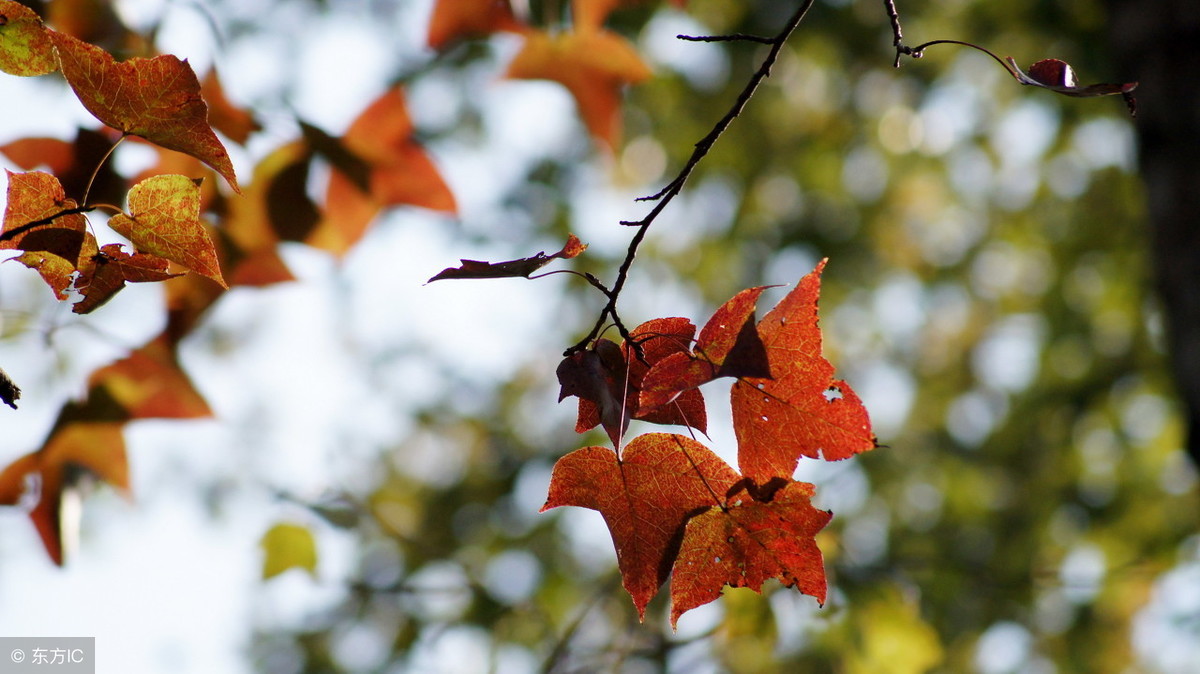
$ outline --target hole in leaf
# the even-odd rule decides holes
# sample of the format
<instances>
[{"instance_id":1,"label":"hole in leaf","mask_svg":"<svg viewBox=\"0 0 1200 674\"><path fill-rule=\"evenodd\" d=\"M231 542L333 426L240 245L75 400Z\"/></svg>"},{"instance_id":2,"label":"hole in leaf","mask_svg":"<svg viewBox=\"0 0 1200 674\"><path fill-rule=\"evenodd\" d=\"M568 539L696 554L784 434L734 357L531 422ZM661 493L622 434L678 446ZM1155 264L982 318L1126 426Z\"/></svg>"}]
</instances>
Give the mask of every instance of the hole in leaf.
<instances>
[{"instance_id":1,"label":"hole in leaf","mask_svg":"<svg viewBox=\"0 0 1200 674\"><path fill-rule=\"evenodd\" d=\"M839 387L835 386L831 386L823 392L823 394L827 402L832 402L843 398L843 393Z\"/></svg>"}]
</instances>

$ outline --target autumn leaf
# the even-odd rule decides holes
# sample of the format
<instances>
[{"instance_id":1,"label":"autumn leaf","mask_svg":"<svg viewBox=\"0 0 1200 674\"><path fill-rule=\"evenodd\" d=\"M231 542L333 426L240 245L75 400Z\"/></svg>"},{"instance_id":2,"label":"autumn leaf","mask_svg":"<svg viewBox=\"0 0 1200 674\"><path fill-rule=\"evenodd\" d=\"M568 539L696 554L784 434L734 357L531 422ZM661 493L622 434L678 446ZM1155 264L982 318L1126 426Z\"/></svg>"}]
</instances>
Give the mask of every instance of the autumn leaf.
<instances>
[{"instance_id":1,"label":"autumn leaf","mask_svg":"<svg viewBox=\"0 0 1200 674\"><path fill-rule=\"evenodd\" d=\"M244 145L251 134L263 128L250 112L246 109L235 106L227 97L216 70L214 69L208 72L201 84L201 96L208 106L208 120L212 127L240 145Z\"/></svg>"},{"instance_id":2,"label":"autumn leaf","mask_svg":"<svg viewBox=\"0 0 1200 674\"><path fill-rule=\"evenodd\" d=\"M633 345L624 343L620 346L606 339L597 340L592 348L575 353L565 358L556 369L561 387L559 401L573 395L579 398L576 432L582 433L601 424L616 448L633 418L653 423L686 425L705 433L707 426L707 418L702 394L696 389L686 391L669 405L645 410L639 403L642 383L647 371L660 361L676 353L687 350L696 327L685 318L661 318L644 323L630 332L631 339L639 345L641 353Z\"/></svg>"},{"instance_id":3,"label":"autumn leaf","mask_svg":"<svg viewBox=\"0 0 1200 674\"><path fill-rule=\"evenodd\" d=\"M52 72L59 67L54 54L50 32L44 25L40 16L31 9L13 0L0 0L0 71L19 76L36 76Z\"/></svg>"},{"instance_id":4,"label":"autumn leaf","mask_svg":"<svg viewBox=\"0 0 1200 674\"><path fill-rule=\"evenodd\" d=\"M37 502L29 513L51 559L59 566L64 562L63 527L61 505L64 492L72 486L75 472L80 469L125 492L129 489L128 467L121 423L74 423L57 428L41 449L17 459L0 473L0 505L17 505L25 494L29 476L33 476L40 485Z\"/></svg>"},{"instance_id":5,"label":"autumn leaf","mask_svg":"<svg viewBox=\"0 0 1200 674\"><path fill-rule=\"evenodd\" d=\"M359 241L378 212L386 206L409 205L450 213L457 211L456 199L423 147L413 139L413 128L401 89L391 89L370 104L352 124L340 141L309 132L305 134L317 151L328 157L335 168L330 177L323 217L307 240L310 245L341 255Z\"/></svg>"},{"instance_id":6,"label":"autumn leaf","mask_svg":"<svg viewBox=\"0 0 1200 674\"><path fill-rule=\"evenodd\" d=\"M650 77L651 72L628 42L616 34L602 30L585 30L552 35L543 31L530 31L522 48L508 66L507 77L518 79L542 79L555 81L563 85L575 99L579 112L590 134L611 149L617 145L620 134L620 109L622 90L625 85L640 82Z\"/></svg>"},{"instance_id":7,"label":"autumn leaf","mask_svg":"<svg viewBox=\"0 0 1200 674\"><path fill-rule=\"evenodd\" d=\"M1027 73L1021 69L1013 58L1009 57L1006 60L1011 73L1021 84L1039 87L1072 97L1094 97L1120 94L1125 101L1131 115L1136 116L1136 101L1131 93L1138 87L1138 82L1122 83L1104 83L1085 86L1080 86L1074 71L1069 64L1058 59L1045 59L1032 64Z\"/></svg>"},{"instance_id":8,"label":"autumn leaf","mask_svg":"<svg viewBox=\"0 0 1200 674\"><path fill-rule=\"evenodd\" d=\"M644 409L653 409L669 403L680 393L721 377L747 377L770 378L770 371L766 351L758 335L754 315L757 299L766 287L758 287L744 290L720 307L702 329L693 350L674 353L656 363L647 373L641 385L640 404Z\"/></svg>"},{"instance_id":9,"label":"autumn leaf","mask_svg":"<svg viewBox=\"0 0 1200 674\"><path fill-rule=\"evenodd\" d=\"M747 494L731 496L728 505L712 507L688 521L673 569L671 591L671 623L674 628L679 617L686 611L718 599L724 586L747 587L759 593L766 579L776 578L787 587L794 587L824 603L826 595L826 579L822 555L815 541L816 534L828 524L833 514L812 507L813 485L801 482L791 482L774 492L770 501L760 501Z\"/></svg>"},{"instance_id":10,"label":"autumn leaf","mask_svg":"<svg viewBox=\"0 0 1200 674\"><path fill-rule=\"evenodd\" d=\"M599 28L611 12L619 7L641 5L647 4L648 0L572 0L572 8L573 22L577 30L592 29ZM672 0L672 4L678 7L682 7L686 4L686 0Z\"/></svg>"},{"instance_id":11,"label":"autumn leaf","mask_svg":"<svg viewBox=\"0 0 1200 674\"><path fill-rule=\"evenodd\" d=\"M824 260L806 277L758 324L758 333L767 352L772 379L744 378L735 383L731 393L734 427L739 447L739 466L743 474L762 484L775 477L790 479L801 456L839 460L876 447L866 410L849 385L833 378L834 367L822 356L822 340L817 318L817 303Z\"/></svg>"},{"instance_id":12,"label":"autumn leaf","mask_svg":"<svg viewBox=\"0 0 1200 674\"><path fill-rule=\"evenodd\" d=\"M163 147L195 156L218 172L236 191L240 191L229 156L207 121L207 106L201 96L200 84L189 64L172 55L161 55L151 59L135 58L119 63L105 50L62 33L53 33L63 74L85 108L103 123L126 134L139 136Z\"/></svg>"},{"instance_id":13,"label":"autumn leaf","mask_svg":"<svg viewBox=\"0 0 1200 674\"><path fill-rule=\"evenodd\" d=\"M227 287L222 277L214 246L200 220L200 187L195 181L183 175L162 175L149 178L135 185L129 192L129 214L118 214L109 220L110 227L130 240L139 251L152 254L175 262L215 281L223 287Z\"/></svg>"},{"instance_id":14,"label":"autumn leaf","mask_svg":"<svg viewBox=\"0 0 1200 674\"><path fill-rule=\"evenodd\" d=\"M126 282L150 282L167 280L181 275L167 271L168 264L167 260L154 255L143 253L130 254L123 252L121 244L107 244L88 260L88 264L80 268L80 274L75 283L75 287L84 297L72 306L72 312L80 314L89 313L102 305L123 288Z\"/></svg>"},{"instance_id":15,"label":"autumn leaf","mask_svg":"<svg viewBox=\"0 0 1200 674\"><path fill-rule=\"evenodd\" d=\"M41 172L14 173L7 171L8 187L3 231L0 235L0 249L15 249L27 251L13 259L39 272L59 300L67 299L66 292L81 261L95 253L96 247L94 238L87 228L87 222L74 201L67 198L59 181L52 175Z\"/></svg>"},{"instance_id":16,"label":"autumn leaf","mask_svg":"<svg viewBox=\"0 0 1200 674\"><path fill-rule=\"evenodd\" d=\"M619 458L611 449L590 446L560 457L553 469L548 497L542 511L566 504L600 511L612 535L624 584L641 616L669 573L684 525L693 513L720 503L721 496L739 480L736 472L703 445L685 436L653 432L636 437L627 445Z\"/></svg>"},{"instance_id":17,"label":"autumn leaf","mask_svg":"<svg viewBox=\"0 0 1200 674\"><path fill-rule=\"evenodd\" d=\"M312 533L307 527L293 523L281 522L274 525L264 533L259 545L264 551L262 574L264 580L272 578L292 568L304 569L314 578L317 564L317 553L315 540Z\"/></svg>"},{"instance_id":18,"label":"autumn leaf","mask_svg":"<svg viewBox=\"0 0 1200 674\"><path fill-rule=\"evenodd\" d=\"M500 31L521 32L527 28L514 16L509 0L438 0L434 7L430 22L427 40L428 45L435 49L441 49L461 38L484 36Z\"/></svg>"},{"instance_id":19,"label":"autumn leaf","mask_svg":"<svg viewBox=\"0 0 1200 674\"><path fill-rule=\"evenodd\" d=\"M106 398L115 402L125 410L127 419L169 418L177 419L210 417L212 413L207 403L180 367L172 342L165 332L118 361L93 372L89 379L89 398L98 395L99 389L103 389Z\"/></svg>"},{"instance_id":20,"label":"autumn leaf","mask_svg":"<svg viewBox=\"0 0 1200 674\"><path fill-rule=\"evenodd\" d=\"M588 247L572 234L564 246L560 251L547 255L543 250L530 257L496 263L481 261L462 259L460 267L444 269L426 282L448 279L476 279L521 277L528 278L534 273L555 259L569 259L578 256Z\"/></svg>"}]
</instances>

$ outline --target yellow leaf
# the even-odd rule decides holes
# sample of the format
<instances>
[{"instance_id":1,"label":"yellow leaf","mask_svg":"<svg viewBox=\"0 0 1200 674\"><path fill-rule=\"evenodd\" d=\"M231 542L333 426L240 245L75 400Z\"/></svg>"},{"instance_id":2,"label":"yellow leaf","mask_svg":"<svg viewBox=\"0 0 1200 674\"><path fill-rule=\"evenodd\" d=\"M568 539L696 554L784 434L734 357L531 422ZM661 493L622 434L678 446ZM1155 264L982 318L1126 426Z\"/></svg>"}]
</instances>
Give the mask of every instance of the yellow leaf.
<instances>
[{"instance_id":1,"label":"yellow leaf","mask_svg":"<svg viewBox=\"0 0 1200 674\"><path fill-rule=\"evenodd\" d=\"M301 525L281 522L274 525L263 535L260 544L264 551L263 576L264 581L293 568L300 568L306 570L314 577L317 563L317 551L314 537L309 529Z\"/></svg>"}]
</instances>

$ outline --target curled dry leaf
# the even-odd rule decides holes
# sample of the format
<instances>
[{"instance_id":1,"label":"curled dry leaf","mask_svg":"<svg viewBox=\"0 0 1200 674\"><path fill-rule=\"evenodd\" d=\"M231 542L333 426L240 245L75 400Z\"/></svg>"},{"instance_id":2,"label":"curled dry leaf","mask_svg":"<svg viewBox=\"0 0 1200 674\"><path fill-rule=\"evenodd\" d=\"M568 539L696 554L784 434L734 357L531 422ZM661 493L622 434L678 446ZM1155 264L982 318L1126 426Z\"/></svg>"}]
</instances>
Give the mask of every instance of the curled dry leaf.
<instances>
[{"instance_id":1,"label":"curled dry leaf","mask_svg":"<svg viewBox=\"0 0 1200 674\"><path fill-rule=\"evenodd\" d=\"M460 267L445 269L429 279L427 283L439 280L452 279L471 279L528 277L555 259L568 259L576 257L588 248L573 233L560 251L548 255L543 251L529 257L500 262L491 262L462 259Z\"/></svg>"},{"instance_id":2,"label":"curled dry leaf","mask_svg":"<svg viewBox=\"0 0 1200 674\"><path fill-rule=\"evenodd\" d=\"M1080 86L1074 71L1069 64L1058 59L1045 59L1032 64L1027 72L1020 69L1013 58L1009 57L1005 59L1012 74L1021 84L1043 88L1068 96L1079 97L1092 97L1112 95L1121 95L1127 104L1130 114L1136 116L1136 101L1131 93L1138 87L1138 82L1122 83L1105 83Z\"/></svg>"}]
</instances>

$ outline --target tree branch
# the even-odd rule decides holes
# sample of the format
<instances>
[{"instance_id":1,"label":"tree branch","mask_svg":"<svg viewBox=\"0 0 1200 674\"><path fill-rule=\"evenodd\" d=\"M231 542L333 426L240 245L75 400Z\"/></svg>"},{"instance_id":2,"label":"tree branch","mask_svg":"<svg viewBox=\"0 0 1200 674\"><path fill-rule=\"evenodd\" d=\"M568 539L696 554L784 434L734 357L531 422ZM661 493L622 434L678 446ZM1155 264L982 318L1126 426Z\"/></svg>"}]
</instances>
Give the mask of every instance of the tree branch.
<instances>
[{"instance_id":1,"label":"tree branch","mask_svg":"<svg viewBox=\"0 0 1200 674\"><path fill-rule=\"evenodd\" d=\"M709 133L696 143L693 153L677 175L659 192L638 201L657 201L655 205L641 220L624 222L620 224L637 227L609 295L609 300L588 335L564 352L564 356L569 356L586 348L588 344L597 337L610 316L625 340L629 341L629 333L620 320L616 310L616 305L639 247L644 239L649 228L663 210L680 192L694 170L732 123L741 113L763 80L767 78L785 43L801 22L813 4L815 0L803 0L781 31L773 37L765 39L764 43L772 45L770 50L726 114L717 122Z\"/></svg>"}]
</instances>

